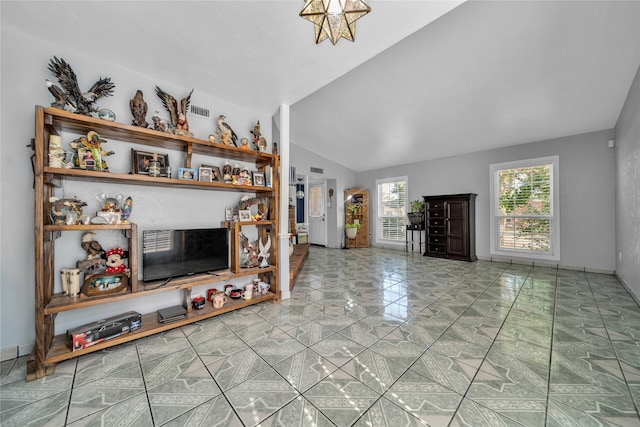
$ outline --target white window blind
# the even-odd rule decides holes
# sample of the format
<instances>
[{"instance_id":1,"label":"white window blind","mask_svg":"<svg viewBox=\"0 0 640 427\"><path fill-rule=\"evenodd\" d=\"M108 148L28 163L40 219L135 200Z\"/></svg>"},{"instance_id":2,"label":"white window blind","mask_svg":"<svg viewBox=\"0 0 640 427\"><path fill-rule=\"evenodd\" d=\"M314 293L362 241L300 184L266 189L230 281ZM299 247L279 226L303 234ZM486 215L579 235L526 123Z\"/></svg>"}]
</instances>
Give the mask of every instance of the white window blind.
<instances>
[{"instance_id":1,"label":"white window blind","mask_svg":"<svg viewBox=\"0 0 640 427\"><path fill-rule=\"evenodd\" d=\"M405 231L407 207L407 177L399 177L376 181L377 191L377 226L376 239L378 242L391 241L405 241Z\"/></svg>"},{"instance_id":2,"label":"white window blind","mask_svg":"<svg viewBox=\"0 0 640 427\"><path fill-rule=\"evenodd\" d=\"M557 191L558 187L558 156L525 160L491 165L492 188L491 195L492 206L491 235L491 253L496 255L519 256L542 259L559 260L559 215Z\"/></svg>"}]
</instances>

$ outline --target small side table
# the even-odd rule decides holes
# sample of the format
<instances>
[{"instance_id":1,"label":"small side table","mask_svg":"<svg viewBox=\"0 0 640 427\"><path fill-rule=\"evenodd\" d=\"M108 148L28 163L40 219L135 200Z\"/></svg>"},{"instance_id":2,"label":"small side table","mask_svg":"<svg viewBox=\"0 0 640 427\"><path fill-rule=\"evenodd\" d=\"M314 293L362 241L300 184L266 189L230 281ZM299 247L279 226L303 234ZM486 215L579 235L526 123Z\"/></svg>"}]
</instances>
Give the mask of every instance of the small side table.
<instances>
[{"instance_id":1,"label":"small side table","mask_svg":"<svg viewBox=\"0 0 640 427\"><path fill-rule=\"evenodd\" d=\"M405 252L408 252L409 244L411 242L411 251L413 252L415 243L414 232L418 231L418 238L419 252L422 252L422 245L427 243L422 241L422 231L425 230L424 224L410 224L406 225L405 246ZM411 239L409 242L409 234L411 234Z\"/></svg>"}]
</instances>

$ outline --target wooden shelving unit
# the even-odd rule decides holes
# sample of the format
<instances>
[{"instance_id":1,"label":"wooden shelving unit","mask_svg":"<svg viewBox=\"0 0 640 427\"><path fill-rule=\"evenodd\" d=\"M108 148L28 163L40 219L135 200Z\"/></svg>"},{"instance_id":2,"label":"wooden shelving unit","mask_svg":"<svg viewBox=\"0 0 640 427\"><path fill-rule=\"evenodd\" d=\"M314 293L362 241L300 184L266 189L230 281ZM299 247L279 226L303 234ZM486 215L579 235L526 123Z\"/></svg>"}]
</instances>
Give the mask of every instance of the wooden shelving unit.
<instances>
[{"instance_id":1,"label":"wooden shelving unit","mask_svg":"<svg viewBox=\"0 0 640 427\"><path fill-rule=\"evenodd\" d=\"M54 373L56 363L106 348L265 301L279 301L277 229L279 186L279 156L268 153L258 153L194 138L175 135L71 113L58 109L35 106L34 174L35 188L35 346L27 367L27 381ZM138 233L136 224L91 225L50 225L48 213L50 209L49 201L54 189L65 180L146 186L255 193L256 197L271 198L269 216L265 221L237 222L224 222L230 231L231 267L227 270L172 279L169 283L157 282L146 283L138 279ZM272 187L248 186L214 182L187 181L163 177L48 167L48 137L63 132L85 134L91 130L98 132L102 137L187 153L185 167L191 167L191 157L193 153L255 164L257 170L264 172L268 165L272 168ZM54 267L55 241L62 233L70 231L97 231L102 230L121 230L128 242L130 275L128 288L119 293L91 297L83 295L75 297L54 293L55 275ZM143 314L142 327L126 334L74 352L67 346L65 333L55 336L55 321L57 316L69 311L182 289L184 305L188 313L187 318L175 322L164 324L158 322L156 312ZM255 275L271 284L271 293L259 295L250 300L229 300L223 308L215 309L208 303L203 310L193 310L189 304L192 287L230 280ZM271 235L270 265L263 268L240 268L238 264L238 234L242 226L257 225L261 236Z\"/></svg>"},{"instance_id":2,"label":"wooden shelving unit","mask_svg":"<svg viewBox=\"0 0 640 427\"><path fill-rule=\"evenodd\" d=\"M355 239L345 238L347 248L361 248L370 246L369 241L369 195L368 190L360 188L354 188L345 190L345 222L350 223L357 220L360 224L360 227L357 232ZM349 206L357 203L361 205L354 215L347 211Z\"/></svg>"}]
</instances>

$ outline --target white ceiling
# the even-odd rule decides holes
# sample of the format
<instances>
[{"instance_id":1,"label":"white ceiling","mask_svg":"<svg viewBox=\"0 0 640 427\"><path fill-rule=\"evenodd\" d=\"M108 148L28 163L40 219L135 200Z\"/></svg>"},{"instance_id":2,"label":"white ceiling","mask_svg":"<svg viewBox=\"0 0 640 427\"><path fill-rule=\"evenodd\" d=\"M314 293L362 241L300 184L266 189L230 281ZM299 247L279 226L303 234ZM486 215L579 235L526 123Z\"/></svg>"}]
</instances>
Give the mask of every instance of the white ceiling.
<instances>
[{"instance_id":1,"label":"white ceiling","mask_svg":"<svg viewBox=\"0 0 640 427\"><path fill-rule=\"evenodd\" d=\"M355 44L342 39L335 47L328 41L314 45L312 24L298 16L304 1L74 1L1 1L2 25L76 49L162 80L172 81L233 103L275 112L280 104L291 104L291 142L357 171L361 171L615 127L615 123L640 62L640 1L588 1L490 2L370 0L372 12L358 21ZM97 34L108 34L112 42L96 47L97 38L78 30L83 23Z\"/></svg>"}]
</instances>

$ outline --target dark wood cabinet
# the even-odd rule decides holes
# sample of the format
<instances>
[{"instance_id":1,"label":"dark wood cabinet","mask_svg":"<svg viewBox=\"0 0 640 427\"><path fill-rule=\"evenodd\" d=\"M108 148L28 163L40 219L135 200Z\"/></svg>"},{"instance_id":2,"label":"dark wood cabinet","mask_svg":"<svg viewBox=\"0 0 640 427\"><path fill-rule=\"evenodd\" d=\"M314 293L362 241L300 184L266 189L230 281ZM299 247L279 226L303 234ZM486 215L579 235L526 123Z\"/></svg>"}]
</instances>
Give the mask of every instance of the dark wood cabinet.
<instances>
[{"instance_id":1,"label":"dark wood cabinet","mask_svg":"<svg viewBox=\"0 0 640 427\"><path fill-rule=\"evenodd\" d=\"M431 196L424 196L425 209L426 249L424 255L429 256L448 258L467 261L477 261L475 246L475 202L476 194L470 193L466 194Z\"/></svg>"}]
</instances>

